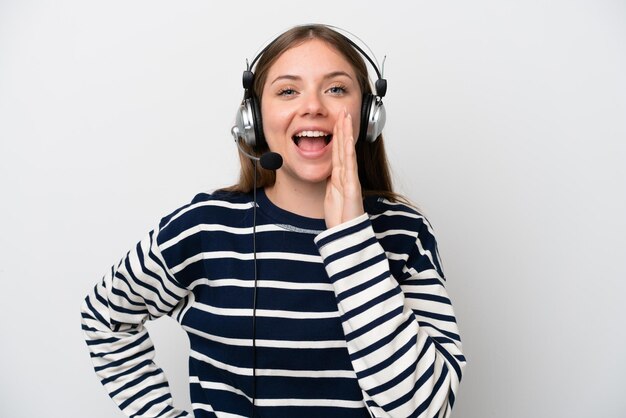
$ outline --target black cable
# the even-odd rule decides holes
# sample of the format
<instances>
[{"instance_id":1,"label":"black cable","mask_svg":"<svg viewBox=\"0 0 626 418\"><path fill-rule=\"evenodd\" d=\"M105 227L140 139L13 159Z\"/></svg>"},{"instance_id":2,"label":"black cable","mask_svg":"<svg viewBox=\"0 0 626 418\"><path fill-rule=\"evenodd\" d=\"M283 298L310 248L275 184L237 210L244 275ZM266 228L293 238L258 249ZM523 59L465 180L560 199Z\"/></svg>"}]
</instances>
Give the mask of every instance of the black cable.
<instances>
[{"instance_id":1,"label":"black cable","mask_svg":"<svg viewBox=\"0 0 626 418\"><path fill-rule=\"evenodd\" d=\"M253 193L253 243L254 265L254 284L253 299L252 332L253 367L252 380L252 393L251 416L253 418L255 417L256 385L256 316L257 294L257 265L256 242L256 219L257 197L256 198L257 190L257 160L253 160L254 168Z\"/></svg>"}]
</instances>

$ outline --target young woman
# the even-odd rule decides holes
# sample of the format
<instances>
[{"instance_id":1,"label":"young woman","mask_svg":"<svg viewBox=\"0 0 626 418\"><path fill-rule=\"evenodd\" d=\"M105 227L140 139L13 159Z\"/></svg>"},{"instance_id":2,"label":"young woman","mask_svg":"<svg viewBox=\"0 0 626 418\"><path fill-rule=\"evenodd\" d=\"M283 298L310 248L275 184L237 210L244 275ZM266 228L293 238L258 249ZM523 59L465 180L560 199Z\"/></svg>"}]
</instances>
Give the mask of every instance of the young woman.
<instances>
[{"instance_id":1,"label":"young woman","mask_svg":"<svg viewBox=\"0 0 626 418\"><path fill-rule=\"evenodd\" d=\"M177 417L190 415L173 407L165 375L152 361L154 351L143 322L165 315L175 317L190 338L190 389L194 417L449 417L465 361L450 299L447 295L433 231L427 220L392 190L381 134L371 132L369 105L380 106L370 86L363 54L348 37L322 24L293 27L273 41L261 54L245 94L259 108L237 120L253 116L257 135L239 144L242 149L242 170L239 183L225 190L201 194L169 215L117 264L87 296L82 309L83 326L97 373L108 392L123 412L132 417ZM270 151L282 155L283 165L276 171L261 169L255 159Z\"/></svg>"}]
</instances>

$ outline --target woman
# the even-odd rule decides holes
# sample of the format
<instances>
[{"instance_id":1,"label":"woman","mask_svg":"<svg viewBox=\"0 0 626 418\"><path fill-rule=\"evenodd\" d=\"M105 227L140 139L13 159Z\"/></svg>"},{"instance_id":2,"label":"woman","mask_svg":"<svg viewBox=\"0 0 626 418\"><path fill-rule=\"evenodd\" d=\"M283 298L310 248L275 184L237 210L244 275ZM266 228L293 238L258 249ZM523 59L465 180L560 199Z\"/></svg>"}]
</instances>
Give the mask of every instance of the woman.
<instances>
[{"instance_id":1,"label":"woman","mask_svg":"<svg viewBox=\"0 0 626 418\"><path fill-rule=\"evenodd\" d=\"M188 417L187 413L173 408L165 376L152 361L154 352L143 322L167 314L179 321L190 338L190 391L195 417L442 417L449 416L465 362L450 300L446 293L435 239L428 221L392 191L381 134L366 140L361 104L371 91L363 58L347 37L324 25L309 25L292 28L273 41L261 55L245 96L258 102L261 117L256 123L258 139L240 146L254 158L243 157L239 184L210 194L201 192L191 202L167 216L94 288L83 304L83 326L97 373L114 401L128 416ZM282 155L283 166L275 172L258 168L255 159L269 151Z\"/></svg>"}]
</instances>

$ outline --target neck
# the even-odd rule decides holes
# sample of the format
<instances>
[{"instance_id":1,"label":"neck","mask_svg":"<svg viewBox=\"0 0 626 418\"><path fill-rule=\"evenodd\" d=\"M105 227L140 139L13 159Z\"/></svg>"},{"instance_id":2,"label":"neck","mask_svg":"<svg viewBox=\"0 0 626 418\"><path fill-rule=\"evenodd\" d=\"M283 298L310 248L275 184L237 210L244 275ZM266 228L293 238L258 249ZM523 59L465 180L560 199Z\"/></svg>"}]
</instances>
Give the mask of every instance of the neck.
<instances>
[{"instance_id":1,"label":"neck","mask_svg":"<svg viewBox=\"0 0 626 418\"><path fill-rule=\"evenodd\" d=\"M318 219L324 219L324 202L326 187L325 181L321 183L292 185L281 183L277 177L275 185L265 188L266 194L271 201L280 208L301 216Z\"/></svg>"}]
</instances>

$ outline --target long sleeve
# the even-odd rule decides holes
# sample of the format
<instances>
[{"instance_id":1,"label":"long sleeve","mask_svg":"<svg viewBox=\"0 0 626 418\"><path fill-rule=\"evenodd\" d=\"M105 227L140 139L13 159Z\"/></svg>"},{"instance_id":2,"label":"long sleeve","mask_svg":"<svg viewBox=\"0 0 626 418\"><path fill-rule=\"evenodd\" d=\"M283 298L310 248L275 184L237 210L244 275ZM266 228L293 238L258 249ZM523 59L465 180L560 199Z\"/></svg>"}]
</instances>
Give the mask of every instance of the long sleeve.
<instances>
[{"instance_id":1,"label":"long sleeve","mask_svg":"<svg viewBox=\"0 0 626 418\"><path fill-rule=\"evenodd\" d=\"M375 234L370 217L366 214L321 233L315 240L335 292L350 357L367 405L375 417L449 417L465 363L453 309L444 286L444 281L435 240L428 222L415 212L399 213L400 226L390 222L379 232ZM383 240L388 244L386 251L381 244ZM403 248L393 248L399 242ZM390 269L390 264L401 267ZM379 213L376 217L388 215Z\"/></svg>"},{"instance_id":2,"label":"long sleeve","mask_svg":"<svg viewBox=\"0 0 626 418\"><path fill-rule=\"evenodd\" d=\"M155 230L150 233L114 267L103 278L86 297L81 308L83 330L96 373L110 396L122 411L129 417L157 417L170 418L188 416L187 412L174 409L167 381L162 370L153 363L154 347L143 324L147 320L162 316L173 310L179 301L187 294L187 290L178 284L166 266L157 244Z\"/></svg>"}]
</instances>

